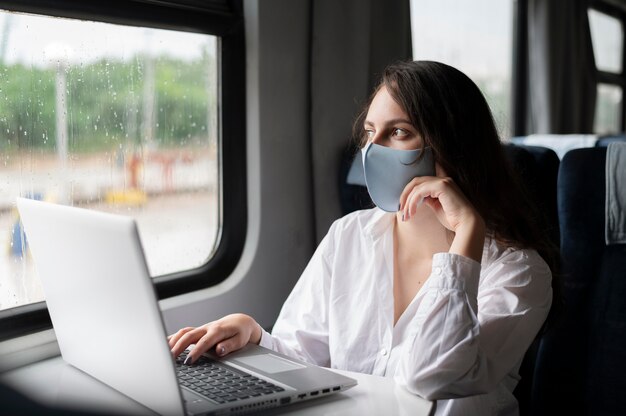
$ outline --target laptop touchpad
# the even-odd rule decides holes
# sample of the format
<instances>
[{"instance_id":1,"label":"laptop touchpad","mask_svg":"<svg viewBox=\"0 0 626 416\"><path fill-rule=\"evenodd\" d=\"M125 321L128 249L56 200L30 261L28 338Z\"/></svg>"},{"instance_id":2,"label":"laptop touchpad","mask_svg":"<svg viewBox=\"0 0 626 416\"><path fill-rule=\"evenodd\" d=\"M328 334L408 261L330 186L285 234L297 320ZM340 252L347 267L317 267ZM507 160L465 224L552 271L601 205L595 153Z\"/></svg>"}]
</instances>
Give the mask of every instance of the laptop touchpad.
<instances>
[{"instance_id":1,"label":"laptop touchpad","mask_svg":"<svg viewBox=\"0 0 626 416\"><path fill-rule=\"evenodd\" d=\"M262 354L240 357L232 360L244 364L266 373L275 373L305 368L305 366L296 363L268 353L266 354Z\"/></svg>"}]
</instances>

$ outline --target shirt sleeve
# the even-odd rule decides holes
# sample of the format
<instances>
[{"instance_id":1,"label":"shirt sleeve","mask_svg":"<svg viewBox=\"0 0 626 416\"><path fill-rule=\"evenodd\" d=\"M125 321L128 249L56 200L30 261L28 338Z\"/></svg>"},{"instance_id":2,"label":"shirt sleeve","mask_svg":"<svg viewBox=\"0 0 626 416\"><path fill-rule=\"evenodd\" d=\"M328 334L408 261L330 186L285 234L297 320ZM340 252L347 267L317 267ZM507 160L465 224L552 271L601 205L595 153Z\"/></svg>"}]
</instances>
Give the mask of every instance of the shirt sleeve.
<instances>
[{"instance_id":1,"label":"shirt sleeve","mask_svg":"<svg viewBox=\"0 0 626 416\"><path fill-rule=\"evenodd\" d=\"M480 289L481 265L473 260L456 254L440 253L434 255L431 275L426 283L424 299L414 319L415 333L411 342L406 343L395 376L396 381L412 392L430 400L447 399L487 393L495 389L497 385L521 360L547 317L552 301L551 272L547 265L535 251L525 250L512 250L492 264L483 273Z\"/></svg>"},{"instance_id":2,"label":"shirt sleeve","mask_svg":"<svg viewBox=\"0 0 626 416\"><path fill-rule=\"evenodd\" d=\"M322 240L294 288L284 303L271 335L264 331L259 345L307 362L326 367L330 366L328 314L328 304L333 253L335 223Z\"/></svg>"}]
</instances>

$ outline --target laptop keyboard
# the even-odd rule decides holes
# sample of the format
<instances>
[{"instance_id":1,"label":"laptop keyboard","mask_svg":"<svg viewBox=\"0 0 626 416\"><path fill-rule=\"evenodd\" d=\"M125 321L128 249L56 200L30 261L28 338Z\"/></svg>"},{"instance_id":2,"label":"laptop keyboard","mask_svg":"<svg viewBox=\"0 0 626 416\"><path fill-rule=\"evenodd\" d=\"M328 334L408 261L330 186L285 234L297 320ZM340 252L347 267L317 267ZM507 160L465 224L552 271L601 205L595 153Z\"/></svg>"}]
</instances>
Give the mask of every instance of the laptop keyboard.
<instances>
[{"instance_id":1,"label":"laptop keyboard","mask_svg":"<svg viewBox=\"0 0 626 416\"><path fill-rule=\"evenodd\" d=\"M206 357L202 356L192 365L184 365L183 363L189 351L185 351L176 359L176 367L178 379L180 384L210 399L219 404L247 399L253 397L258 397L284 391L284 389L271 383Z\"/></svg>"}]
</instances>

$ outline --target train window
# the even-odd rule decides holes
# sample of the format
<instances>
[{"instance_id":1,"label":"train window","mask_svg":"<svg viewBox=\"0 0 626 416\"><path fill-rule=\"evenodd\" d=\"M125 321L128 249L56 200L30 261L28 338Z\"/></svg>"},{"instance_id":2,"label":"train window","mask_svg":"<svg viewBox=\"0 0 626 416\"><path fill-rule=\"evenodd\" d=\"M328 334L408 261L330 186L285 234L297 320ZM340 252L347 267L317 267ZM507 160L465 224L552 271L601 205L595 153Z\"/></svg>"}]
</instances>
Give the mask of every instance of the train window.
<instances>
[{"instance_id":1,"label":"train window","mask_svg":"<svg viewBox=\"0 0 626 416\"><path fill-rule=\"evenodd\" d=\"M478 0L469 2L461 0L411 0L411 20L413 51L414 59L437 60L451 65L463 71L477 84L485 96L490 106L502 137L510 135L510 116L513 31L513 0Z\"/></svg>"},{"instance_id":2,"label":"train window","mask_svg":"<svg viewBox=\"0 0 626 416\"><path fill-rule=\"evenodd\" d=\"M216 36L117 25L105 23L1 12L2 38L0 84L3 98L0 102L0 139L3 176L8 182L1 188L0 227L8 237L2 255L0 309L42 300L42 294L14 208L15 196L25 195L44 200L130 215L136 218L150 272L154 277L195 268L207 262L214 248L218 229L218 216Z\"/></svg>"},{"instance_id":3,"label":"train window","mask_svg":"<svg viewBox=\"0 0 626 416\"><path fill-rule=\"evenodd\" d=\"M619 86L607 84L599 83L597 87L596 105L594 119L594 132L600 134L608 134L620 131L621 115L623 99L623 89Z\"/></svg>"},{"instance_id":4,"label":"train window","mask_svg":"<svg viewBox=\"0 0 626 416\"><path fill-rule=\"evenodd\" d=\"M599 70L615 73L622 73L622 58L624 39L624 31L621 21L616 18L593 9L589 9L588 14L596 67Z\"/></svg>"},{"instance_id":5,"label":"train window","mask_svg":"<svg viewBox=\"0 0 626 416\"><path fill-rule=\"evenodd\" d=\"M47 3L26 0L18 3L6 3L0 11L0 230L0 340L51 326L45 304L15 207L16 195L133 216L137 221L149 269L160 299L215 285L227 277L238 262L245 241L247 210L246 204L245 123L245 50L242 2L235 0L216 0L211 2L175 1L114 0L87 2L60 1Z\"/></svg>"},{"instance_id":6,"label":"train window","mask_svg":"<svg viewBox=\"0 0 626 416\"><path fill-rule=\"evenodd\" d=\"M599 134L614 134L624 130L624 120L623 115L624 109L623 98L626 79L623 66L624 56L624 27L625 15L623 11L607 2L598 1L592 8L587 9L596 69L597 87L593 132Z\"/></svg>"}]
</instances>

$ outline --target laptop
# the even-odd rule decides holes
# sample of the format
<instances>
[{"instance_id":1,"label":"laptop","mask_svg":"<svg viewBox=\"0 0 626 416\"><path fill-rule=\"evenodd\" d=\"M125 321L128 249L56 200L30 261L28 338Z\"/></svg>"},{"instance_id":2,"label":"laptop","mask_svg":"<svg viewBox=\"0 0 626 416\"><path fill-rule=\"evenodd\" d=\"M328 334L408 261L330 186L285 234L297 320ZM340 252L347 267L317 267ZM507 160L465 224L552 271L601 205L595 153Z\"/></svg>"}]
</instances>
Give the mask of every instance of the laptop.
<instances>
[{"instance_id":1,"label":"laptop","mask_svg":"<svg viewBox=\"0 0 626 416\"><path fill-rule=\"evenodd\" d=\"M221 359L209 352L191 366L181 364L185 354L176 360L171 355L154 287L150 277L134 219L95 211L18 198L17 205L34 262L42 284L48 308L63 359L70 364L162 415L234 414L276 407L333 394L354 386L358 383L350 378L252 344Z\"/></svg>"}]
</instances>

